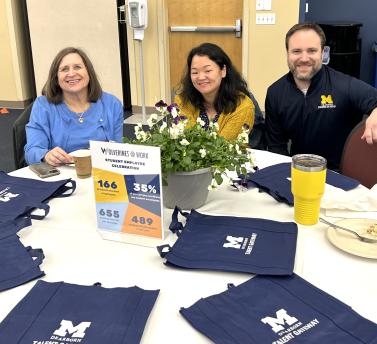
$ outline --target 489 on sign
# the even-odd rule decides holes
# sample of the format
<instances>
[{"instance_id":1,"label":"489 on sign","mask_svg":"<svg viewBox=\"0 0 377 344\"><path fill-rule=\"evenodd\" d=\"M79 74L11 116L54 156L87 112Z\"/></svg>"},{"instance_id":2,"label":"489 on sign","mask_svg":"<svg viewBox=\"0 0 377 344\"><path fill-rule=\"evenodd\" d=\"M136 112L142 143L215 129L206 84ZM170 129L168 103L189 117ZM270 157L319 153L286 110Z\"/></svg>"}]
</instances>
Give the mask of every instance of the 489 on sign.
<instances>
[{"instance_id":1,"label":"489 on sign","mask_svg":"<svg viewBox=\"0 0 377 344\"><path fill-rule=\"evenodd\" d=\"M141 216L137 217L139 216L133 216L131 220L131 221L135 223L151 225L153 223L153 219L151 218L146 218Z\"/></svg>"}]
</instances>

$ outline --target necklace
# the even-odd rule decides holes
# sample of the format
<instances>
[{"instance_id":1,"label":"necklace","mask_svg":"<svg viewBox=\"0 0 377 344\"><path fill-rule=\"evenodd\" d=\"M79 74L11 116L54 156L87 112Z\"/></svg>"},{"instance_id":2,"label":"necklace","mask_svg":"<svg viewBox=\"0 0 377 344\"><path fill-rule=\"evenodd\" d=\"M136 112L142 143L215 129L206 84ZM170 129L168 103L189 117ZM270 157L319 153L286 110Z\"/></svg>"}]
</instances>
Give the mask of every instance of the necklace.
<instances>
[{"instance_id":1,"label":"necklace","mask_svg":"<svg viewBox=\"0 0 377 344\"><path fill-rule=\"evenodd\" d=\"M76 113L77 117L78 115L78 120L81 125L84 121L84 117L83 117L85 113L85 111L81 113Z\"/></svg>"}]
</instances>

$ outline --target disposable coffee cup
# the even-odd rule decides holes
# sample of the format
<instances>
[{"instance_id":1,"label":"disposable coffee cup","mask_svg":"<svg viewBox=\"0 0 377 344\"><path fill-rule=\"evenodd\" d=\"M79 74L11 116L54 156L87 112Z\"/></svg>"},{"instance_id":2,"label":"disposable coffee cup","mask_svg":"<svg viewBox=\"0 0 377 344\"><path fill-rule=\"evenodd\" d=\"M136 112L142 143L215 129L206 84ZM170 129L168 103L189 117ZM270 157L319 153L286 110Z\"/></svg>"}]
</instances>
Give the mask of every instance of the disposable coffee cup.
<instances>
[{"instance_id":1,"label":"disposable coffee cup","mask_svg":"<svg viewBox=\"0 0 377 344\"><path fill-rule=\"evenodd\" d=\"M87 178L91 176L92 171L92 167L90 150L86 149L81 149L70 153L69 155L73 158L75 166L77 177L81 179Z\"/></svg>"},{"instance_id":2,"label":"disposable coffee cup","mask_svg":"<svg viewBox=\"0 0 377 344\"><path fill-rule=\"evenodd\" d=\"M326 177L326 159L320 156L311 154L299 154L292 157L291 176L291 188L294 199L294 218L296 223L304 225L313 225L317 223L319 219L320 205L321 199L324 193Z\"/></svg>"}]
</instances>

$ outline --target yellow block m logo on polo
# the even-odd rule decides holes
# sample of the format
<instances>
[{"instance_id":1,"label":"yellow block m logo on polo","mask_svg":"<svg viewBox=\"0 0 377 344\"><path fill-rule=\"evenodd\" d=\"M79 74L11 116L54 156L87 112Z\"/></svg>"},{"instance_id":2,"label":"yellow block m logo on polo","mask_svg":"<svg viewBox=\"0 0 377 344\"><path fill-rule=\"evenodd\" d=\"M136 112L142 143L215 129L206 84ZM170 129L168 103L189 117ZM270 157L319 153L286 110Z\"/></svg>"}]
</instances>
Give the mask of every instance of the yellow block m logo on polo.
<instances>
[{"instance_id":1,"label":"yellow block m logo on polo","mask_svg":"<svg viewBox=\"0 0 377 344\"><path fill-rule=\"evenodd\" d=\"M324 96L326 95L321 95L321 104L324 105L329 104L333 104L332 96L330 95Z\"/></svg>"}]
</instances>

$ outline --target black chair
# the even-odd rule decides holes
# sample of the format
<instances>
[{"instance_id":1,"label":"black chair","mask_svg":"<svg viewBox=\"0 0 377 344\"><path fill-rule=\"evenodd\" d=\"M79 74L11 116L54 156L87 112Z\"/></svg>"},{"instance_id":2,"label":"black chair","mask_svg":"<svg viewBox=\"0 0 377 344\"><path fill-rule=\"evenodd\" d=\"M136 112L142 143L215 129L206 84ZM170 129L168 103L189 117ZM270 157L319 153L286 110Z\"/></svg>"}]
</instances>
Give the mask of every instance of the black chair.
<instances>
[{"instance_id":1,"label":"black chair","mask_svg":"<svg viewBox=\"0 0 377 344\"><path fill-rule=\"evenodd\" d=\"M265 121L264 116L262 112L256 99L250 91L248 95L254 104L255 108L255 115L254 124L252 129L249 135L249 144L250 148L252 148L262 150L266 150L267 144L266 145L265 132Z\"/></svg>"},{"instance_id":2,"label":"black chair","mask_svg":"<svg viewBox=\"0 0 377 344\"><path fill-rule=\"evenodd\" d=\"M377 183L377 142L371 145L367 144L365 140L361 140L365 127L365 121L362 121L352 130L348 137L344 146L340 167L340 172L344 175L351 177L359 181L363 185L370 188Z\"/></svg>"},{"instance_id":3,"label":"black chair","mask_svg":"<svg viewBox=\"0 0 377 344\"><path fill-rule=\"evenodd\" d=\"M30 103L24 110L14 123L12 128L14 160L15 166L15 170L27 166L25 159L24 153L24 149L26 142L26 134L25 127L29 120L32 108L33 103Z\"/></svg>"}]
</instances>

